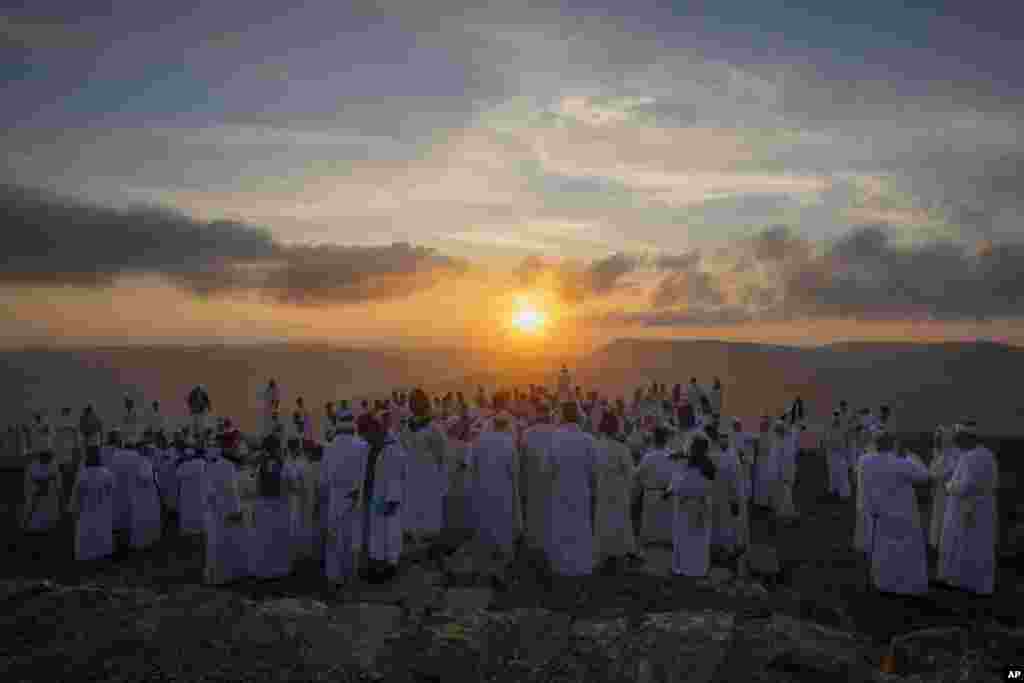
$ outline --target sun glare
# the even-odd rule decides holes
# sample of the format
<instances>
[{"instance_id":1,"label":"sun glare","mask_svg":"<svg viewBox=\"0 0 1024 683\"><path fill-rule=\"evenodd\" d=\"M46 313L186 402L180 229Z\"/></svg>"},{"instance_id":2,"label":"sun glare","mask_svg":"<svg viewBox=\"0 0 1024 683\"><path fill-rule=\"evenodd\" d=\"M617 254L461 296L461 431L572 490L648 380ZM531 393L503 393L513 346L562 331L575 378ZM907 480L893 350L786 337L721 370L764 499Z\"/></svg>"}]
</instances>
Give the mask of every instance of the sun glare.
<instances>
[{"instance_id":1,"label":"sun glare","mask_svg":"<svg viewBox=\"0 0 1024 683\"><path fill-rule=\"evenodd\" d=\"M521 332L534 333L538 332L543 328L546 321L545 316L540 312L532 308L524 308L517 312L513 319L513 326Z\"/></svg>"}]
</instances>

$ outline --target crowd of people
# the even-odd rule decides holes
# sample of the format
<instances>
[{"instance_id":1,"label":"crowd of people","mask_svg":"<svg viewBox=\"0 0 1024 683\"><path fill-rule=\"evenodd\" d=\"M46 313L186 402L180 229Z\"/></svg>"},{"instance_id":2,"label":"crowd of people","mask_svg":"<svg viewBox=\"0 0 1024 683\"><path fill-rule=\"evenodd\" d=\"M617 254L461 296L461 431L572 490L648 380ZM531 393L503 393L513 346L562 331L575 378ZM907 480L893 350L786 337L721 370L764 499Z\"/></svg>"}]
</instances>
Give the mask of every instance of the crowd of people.
<instances>
[{"instance_id":1,"label":"crowd of people","mask_svg":"<svg viewBox=\"0 0 1024 683\"><path fill-rule=\"evenodd\" d=\"M782 415L764 415L755 431L747 431L739 419L723 419L723 387L717 377L711 387L655 384L637 390L630 405L577 387L564 366L550 389L539 385L488 394L480 386L472 406L460 392L431 396L421 389L392 393L391 399L328 402L318 431L301 397L287 420L282 418L280 386L272 379L262 394L262 425L246 439L230 418L210 424L212 403L203 386L188 393L189 423L170 430L155 401L143 416L128 398L121 421L105 426L90 405L76 421L67 407L55 429L40 414L32 426L21 523L27 534L51 533L66 514L74 518L74 559L85 562L109 556L119 547L145 549L170 532L197 536L204 541L206 582L219 585L245 577L287 576L301 558L316 559L332 586L363 576L377 582L393 578L407 543L429 543L449 529L470 535L497 560L511 560L522 546L544 554L554 575L577 576L644 560L646 546L672 546L671 569L675 575L699 577L708 574L713 556L739 557L750 544L750 512L764 507L785 524L799 523L793 496L801 434L807 428L804 402L798 398ZM844 400L835 411L816 452L827 461L829 496L855 506L857 523L851 544L869 558L874 586L886 593L916 595L930 590L926 546L938 554L938 581L981 595L994 591L998 469L993 454L981 444L973 421L937 430L930 464L904 449L889 431L890 409L852 411ZM920 519L914 487L933 486L931 526L926 532Z\"/></svg>"}]
</instances>

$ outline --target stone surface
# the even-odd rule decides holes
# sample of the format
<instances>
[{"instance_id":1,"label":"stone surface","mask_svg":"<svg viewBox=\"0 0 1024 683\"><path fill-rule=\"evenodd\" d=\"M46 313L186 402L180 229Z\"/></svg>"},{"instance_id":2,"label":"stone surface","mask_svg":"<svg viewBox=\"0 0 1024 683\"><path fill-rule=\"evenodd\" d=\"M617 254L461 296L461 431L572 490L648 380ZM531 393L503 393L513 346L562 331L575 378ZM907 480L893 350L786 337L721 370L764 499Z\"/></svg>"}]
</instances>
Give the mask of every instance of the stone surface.
<instances>
[{"instance_id":1,"label":"stone surface","mask_svg":"<svg viewBox=\"0 0 1024 683\"><path fill-rule=\"evenodd\" d=\"M893 639L892 646L899 671L910 673L939 670L966 654L968 647L968 635L965 629L957 627L951 628L937 628L918 630Z\"/></svg>"},{"instance_id":2,"label":"stone surface","mask_svg":"<svg viewBox=\"0 0 1024 683\"><path fill-rule=\"evenodd\" d=\"M710 571L707 578L712 586L721 586L733 579L734 574L730 569L723 567L713 567Z\"/></svg>"},{"instance_id":3,"label":"stone surface","mask_svg":"<svg viewBox=\"0 0 1024 683\"><path fill-rule=\"evenodd\" d=\"M672 549L658 545L647 545L643 550L645 561L637 570L639 573L650 576L663 577L668 577L672 575L671 569L672 561Z\"/></svg>"},{"instance_id":4,"label":"stone surface","mask_svg":"<svg viewBox=\"0 0 1024 683\"><path fill-rule=\"evenodd\" d=\"M445 592L441 606L442 611L454 614L459 614L488 609L494 598L494 590L487 588L451 588Z\"/></svg>"}]
</instances>

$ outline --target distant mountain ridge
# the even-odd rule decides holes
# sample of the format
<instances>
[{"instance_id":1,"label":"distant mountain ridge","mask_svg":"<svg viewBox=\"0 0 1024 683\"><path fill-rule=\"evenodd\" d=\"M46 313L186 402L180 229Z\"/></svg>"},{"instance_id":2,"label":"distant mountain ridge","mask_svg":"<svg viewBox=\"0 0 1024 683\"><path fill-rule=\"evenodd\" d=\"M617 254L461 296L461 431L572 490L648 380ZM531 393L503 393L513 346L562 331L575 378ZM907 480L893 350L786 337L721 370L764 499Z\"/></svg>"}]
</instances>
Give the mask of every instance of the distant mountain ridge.
<instances>
[{"instance_id":1,"label":"distant mountain ridge","mask_svg":"<svg viewBox=\"0 0 1024 683\"><path fill-rule=\"evenodd\" d=\"M470 399L480 383L487 388L534 383L552 385L560 362L548 357L452 348L364 348L279 343L260 345L149 346L0 351L0 406L7 423L28 419L32 410L46 407L54 420L64 404L77 414L88 400L95 401L103 417L120 416L125 393L141 401L159 400L172 419L184 419L184 397L191 386L201 382L209 388L216 414L229 414L250 429L258 424L261 393L269 377L278 378L284 393L284 409L291 410L298 394L318 419L327 400L385 395L392 389L421 385L431 391L464 391ZM630 400L635 388L657 382L686 384L692 375L707 386L717 374L725 385L725 413L751 421L763 413L778 415L798 394L805 399L812 421L823 422L842 397L855 408L890 403L894 413L894 430L929 431L935 426L973 416L987 433L1009 436L1024 434L1024 395L1013 382L1024 375L1024 349L989 342L928 344L880 342L844 342L818 347L797 347L726 341L618 339L570 363L577 384Z\"/></svg>"}]
</instances>

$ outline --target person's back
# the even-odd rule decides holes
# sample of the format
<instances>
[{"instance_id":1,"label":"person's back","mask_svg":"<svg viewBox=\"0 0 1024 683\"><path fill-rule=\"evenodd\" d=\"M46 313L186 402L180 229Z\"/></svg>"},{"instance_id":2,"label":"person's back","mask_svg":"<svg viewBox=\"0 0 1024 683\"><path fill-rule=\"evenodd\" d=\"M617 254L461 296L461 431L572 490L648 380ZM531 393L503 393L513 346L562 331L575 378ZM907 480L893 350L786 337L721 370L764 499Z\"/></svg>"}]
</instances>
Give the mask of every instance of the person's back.
<instances>
[{"instance_id":1,"label":"person's back","mask_svg":"<svg viewBox=\"0 0 1024 683\"><path fill-rule=\"evenodd\" d=\"M116 486L114 501L114 531L129 530L132 524L132 505L140 463L140 457L134 449L120 449L112 455L110 468L115 477Z\"/></svg>"},{"instance_id":2,"label":"person's back","mask_svg":"<svg viewBox=\"0 0 1024 683\"><path fill-rule=\"evenodd\" d=\"M888 443L878 445L881 451L865 458L862 479L865 490L865 512L870 520L870 543L868 547L875 584L881 591L904 594L920 594L928 591L927 558L916 498L913 487L927 482L928 474L924 465L915 459L899 456L892 451L893 444Z\"/></svg>"},{"instance_id":3,"label":"person's back","mask_svg":"<svg viewBox=\"0 0 1024 683\"><path fill-rule=\"evenodd\" d=\"M508 431L489 430L480 434L471 447L470 459L475 477L474 508L477 512L478 530L485 542L498 546L504 552L511 552L517 531L521 528L519 501L515 500L518 461L514 435Z\"/></svg>"},{"instance_id":4,"label":"person's back","mask_svg":"<svg viewBox=\"0 0 1024 683\"><path fill-rule=\"evenodd\" d=\"M570 422L559 428L552 437L550 453L553 462L547 466L552 473L552 524L548 552L553 571L558 574L568 576L591 574L596 560L596 546L593 535L593 520L591 516L591 502L596 483L597 449L595 439Z\"/></svg>"},{"instance_id":5,"label":"person's back","mask_svg":"<svg viewBox=\"0 0 1024 683\"><path fill-rule=\"evenodd\" d=\"M159 540L162 524L160 504L153 463L150 457L136 454L136 473L131 504L131 524L129 540L132 546L136 548L143 548L148 547Z\"/></svg>"},{"instance_id":6,"label":"person's back","mask_svg":"<svg viewBox=\"0 0 1024 683\"><path fill-rule=\"evenodd\" d=\"M205 508L205 478L206 462L197 452L186 452L186 458L178 465L177 469L179 526L181 533L188 535L201 533L204 527L205 520L204 516Z\"/></svg>"},{"instance_id":7,"label":"person's back","mask_svg":"<svg viewBox=\"0 0 1024 683\"><path fill-rule=\"evenodd\" d=\"M957 469L948 486L949 498L947 505L943 535L943 551L940 557L941 573L944 579L954 586L979 594L989 595L994 591L996 566L995 548L998 537L998 524L996 496L999 486L998 467L993 452L979 443L973 441L966 444L956 444L962 451Z\"/></svg>"},{"instance_id":8,"label":"person's back","mask_svg":"<svg viewBox=\"0 0 1024 683\"><path fill-rule=\"evenodd\" d=\"M22 528L31 532L47 532L53 530L61 519L61 487L62 483L58 466L54 460L52 452L46 451L38 456L26 469L25 500L25 509Z\"/></svg>"},{"instance_id":9,"label":"person's back","mask_svg":"<svg viewBox=\"0 0 1024 683\"><path fill-rule=\"evenodd\" d=\"M113 514L114 475L109 469L101 464L97 451L93 457L83 468L72 503L76 514L75 533L75 558L83 562L108 556L114 551L112 530Z\"/></svg>"}]
</instances>

